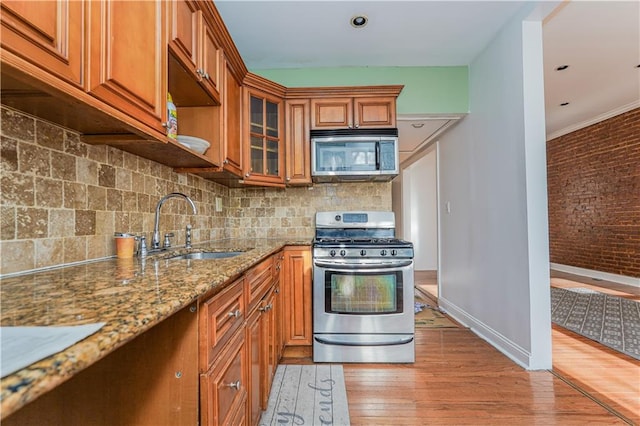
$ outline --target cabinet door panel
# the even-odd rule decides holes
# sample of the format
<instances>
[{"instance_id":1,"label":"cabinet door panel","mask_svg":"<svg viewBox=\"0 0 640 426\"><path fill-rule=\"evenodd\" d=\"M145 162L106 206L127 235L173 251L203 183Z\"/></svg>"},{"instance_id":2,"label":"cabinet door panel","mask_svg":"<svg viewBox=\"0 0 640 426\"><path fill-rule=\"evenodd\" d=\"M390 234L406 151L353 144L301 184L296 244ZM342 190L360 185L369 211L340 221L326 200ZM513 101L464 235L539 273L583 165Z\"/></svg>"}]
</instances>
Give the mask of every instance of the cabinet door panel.
<instances>
[{"instance_id":1,"label":"cabinet door panel","mask_svg":"<svg viewBox=\"0 0 640 426\"><path fill-rule=\"evenodd\" d=\"M286 166L286 180L287 184L294 185L300 184L305 185L311 184L310 161L310 135L309 131L310 119L310 100L292 100L286 102L285 106L286 112L285 118L286 122L285 144Z\"/></svg>"},{"instance_id":2,"label":"cabinet door panel","mask_svg":"<svg viewBox=\"0 0 640 426\"><path fill-rule=\"evenodd\" d=\"M391 97L381 97L377 98L356 98L355 103L355 119L356 127L364 128L377 127L395 127L396 123L396 113L395 98Z\"/></svg>"},{"instance_id":3,"label":"cabinet door panel","mask_svg":"<svg viewBox=\"0 0 640 426\"><path fill-rule=\"evenodd\" d=\"M284 264L284 278L281 284L283 296L283 317L285 345L312 345L312 333L311 270L311 253L309 248L297 248L291 249L287 248L284 253L285 257Z\"/></svg>"},{"instance_id":4,"label":"cabinet door panel","mask_svg":"<svg viewBox=\"0 0 640 426\"><path fill-rule=\"evenodd\" d=\"M200 376L201 390L200 389L201 424L209 426L218 425L232 425L237 423L232 419L242 418L246 408L246 399L247 387L245 367L246 353L244 333L240 330L229 343L217 362L208 373Z\"/></svg>"},{"instance_id":5,"label":"cabinet door panel","mask_svg":"<svg viewBox=\"0 0 640 426\"><path fill-rule=\"evenodd\" d=\"M321 129L326 128L335 129L352 127L353 123L353 98L333 98L329 99L311 99L311 123L312 129Z\"/></svg>"},{"instance_id":6,"label":"cabinet door panel","mask_svg":"<svg viewBox=\"0 0 640 426\"><path fill-rule=\"evenodd\" d=\"M201 314L200 326L201 332L201 371L206 371L213 363L219 355L225 344L242 325L246 316L244 292L244 280L241 278L227 288L221 293L201 303Z\"/></svg>"},{"instance_id":7,"label":"cabinet door panel","mask_svg":"<svg viewBox=\"0 0 640 426\"><path fill-rule=\"evenodd\" d=\"M282 136L282 130L284 126L284 117L282 113L284 104L283 100L264 92L246 88L244 99L246 103L245 107L246 121L244 129L246 133L246 138L242 138L247 142L245 148L244 178L246 183L254 183L262 185L284 186L284 159L283 154L284 142Z\"/></svg>"},{"instance_id":8,"label":"cabinet door panel","mask_svg":"<svg viewBox=\"0 0 640 426\"><path fill-rule=\"evenodd\" d=\"M71 83L81 86L83 79L82 67L83 61L83 54L82 50L84 38L83 25L84 2L64 0L50 1L20 1L4 0L1 4L1 11L2 29L0 35L2 47L26 60Z\"/></svg>"},{"instance_id":9,"label":"cabinet door panel","mask_svg":"<svg viewBox=\"0 0 640 426\"><path fill-rule=\"evenodd\" d=\"M242 176L241 124L242 92L241 86L236 79L233 74L228 63L225 60L225 89L223 94L224 98L222 105L224 113L224 140L223 144L224 148L224 169L237 176Z\"/></svg>"},{"instance_id":10,"label":"cabinet door panel","mask_svg":"<svg viewBox=\"0 0 640 426\"><path fill-rule=\"evenodd\" d=\"M202 41L201 57L199 62L205 76L202 80L202 83L206 90L219 100L218 85L220 72L221 52L215 40L215 37L209 25L204 20L204 18L201 13L200 18L200 22Z\"/></svg>"},{"instance_id":11,"label":"cabinet door panel","mask_svg":"<svg viewBox=\"0 0 640 426\"><path fill-rule=\"evenodd\" d=\"M195 69L197 60L196 28L198 19L198 12L195 4L189 1L183 0L174 0L171 4L171 26L170 45L171 49L187 69Z\"/></svg>"},{"instance_id":12,"label":"cabinet door panel","mask_svg":"<svg viewBox=\"0 0 640 426\"><path fill-rule=\"evenodd\" d=\"M104 0L90 3L89 38L90 51L89 56L88 91L93 95L159 131L164 132L161 124L166 114L166 44L164 34L164 1L130 1Z\"/></svg>"},{"instance_id":13,"label":"cabinet door panel","mask_svg":"<svg viewBox=\"0 0 640 426\"><path fill-rule=\"evenodd\" d=\"M263 332L263 323L261 320L261 311L255 310L250 316L247 322L246 328L247 362L247 371L248 394L247 403L248 407L247 412L247 416L250 420L251 425L257 424L261 414L261 384L262 342L260 338Z\"/></svg>"}]
</instances>

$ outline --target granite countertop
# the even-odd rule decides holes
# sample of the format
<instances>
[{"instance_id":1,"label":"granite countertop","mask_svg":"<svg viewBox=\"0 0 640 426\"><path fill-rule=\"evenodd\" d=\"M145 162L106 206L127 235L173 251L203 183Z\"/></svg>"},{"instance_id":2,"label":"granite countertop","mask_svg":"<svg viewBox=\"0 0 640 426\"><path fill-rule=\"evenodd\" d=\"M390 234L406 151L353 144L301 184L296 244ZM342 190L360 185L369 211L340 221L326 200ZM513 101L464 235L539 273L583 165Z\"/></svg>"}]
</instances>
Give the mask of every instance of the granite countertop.
<instances>
[{"instance_id":1,"label":"granite countertop","mask_svg":"<svg viewBox=\"0 0 640 426\"><path fill-rule=\"evenodd\" d=\"M309 245L310 241L290 241L279 239L239 240L235 239L194 245L192 249L179 248L152 254L145 259L110 259L2 278L0 288L0 326L67 326L102 322L106 323L99 331L65 350L35 363L2 379L0 385L0 406L2 417L6 417L43 393L47 392L163 320L190 304L206 293L212 295L221 290L234 278L267 256L287 245ZM235 257L212 260L186 260L166 259L173 254L204 250L215 251L244 251Z\"/></svg>"}]
</instances>

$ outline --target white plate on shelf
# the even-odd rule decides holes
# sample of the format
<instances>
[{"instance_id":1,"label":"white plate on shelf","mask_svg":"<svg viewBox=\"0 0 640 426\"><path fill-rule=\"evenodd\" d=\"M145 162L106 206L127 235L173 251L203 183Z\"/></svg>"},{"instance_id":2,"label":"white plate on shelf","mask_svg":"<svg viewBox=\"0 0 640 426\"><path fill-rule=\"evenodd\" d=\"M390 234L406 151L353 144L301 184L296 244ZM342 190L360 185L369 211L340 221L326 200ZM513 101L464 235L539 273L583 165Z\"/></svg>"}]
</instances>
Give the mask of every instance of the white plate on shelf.
<instances>
[{"instance_id":1,"label":"white plate on shelf","mask_svg":"<svg viewBox=\"0 0 640 426\"><path fill-rule=\"evenodd\" d=\"M177 141L184 146L200 154L202 154L210 147L210 143L204 139L191 136L183 135L177 135Z\"/></svg>"}]
</instances>

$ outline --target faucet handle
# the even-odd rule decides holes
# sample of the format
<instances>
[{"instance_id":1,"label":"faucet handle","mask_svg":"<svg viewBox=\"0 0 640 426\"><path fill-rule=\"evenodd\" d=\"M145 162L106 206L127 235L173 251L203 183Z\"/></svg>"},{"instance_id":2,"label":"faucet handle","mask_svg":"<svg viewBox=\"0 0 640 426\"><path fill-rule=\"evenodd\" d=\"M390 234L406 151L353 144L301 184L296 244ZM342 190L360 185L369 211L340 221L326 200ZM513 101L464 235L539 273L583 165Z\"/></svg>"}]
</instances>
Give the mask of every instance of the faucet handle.
<instances>
[{"instance_id":1,"label":"faucet handle","mask_svg":"<svg viewBox=\"0 0 640 426\"><path fill-rule=\"evenodd\" d=\"M146 241L146 237L144 235L140 235L142 236L138 237L139 241L138 246L138 256L143 258L147 256L148 252Z\"/></svg>"},{"instance_id":2,"label":"faucet handle","mask_svg":"<svg viewBox=\"0 0 640 426\"><path fill-rule=\"evenodd\" d=\"M191 248L191 234L192 226L189 224L187 224L186 227L185 247L186 248L188 249Z\"/></svg>"},{"instance_id":3,"label":"faucet handle","mask_svg":"<svg viewBox=\"0 0 640 426\"><path fill-rule=\"evenodd\" d=\"M170 238L173 237L174 237L174 233L168 233L164 235L164 248L169 248L171 247L171 243Z\"/></svg>"}]
</instances>

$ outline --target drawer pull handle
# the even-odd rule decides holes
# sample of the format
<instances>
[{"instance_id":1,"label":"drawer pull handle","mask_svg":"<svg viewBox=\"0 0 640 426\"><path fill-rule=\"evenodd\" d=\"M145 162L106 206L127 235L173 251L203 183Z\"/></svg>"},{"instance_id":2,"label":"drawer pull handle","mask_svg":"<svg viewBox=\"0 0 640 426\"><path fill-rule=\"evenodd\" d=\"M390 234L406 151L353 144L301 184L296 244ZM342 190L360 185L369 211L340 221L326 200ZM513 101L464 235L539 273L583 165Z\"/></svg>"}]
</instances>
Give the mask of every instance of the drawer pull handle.
<instances>
[{"instance_id":1,"label":"drawer pull handle","mask_svg":"<svg viewBox=\"0 0 640 426\"><path fill-rule=\"evenodd\" d=\"M238 381L234 382L232 382L226 385L226 386L234 389L239 390L241 386L241 383L239 379Z\"/></svg>"},{"instance_id":2,"label":"drawer pull handle","mask_svg":"<svg viewBox=\"0 0 640 426\"><path fill-rule=\"evenodd\" d=\"M241 316L241 312L240 310L236 310L228 313L229 318L230 317L233 317L237 318Z\"/></svg>"},{"instance_id":3,"label":"drawer pull handle","mask_svg":"<svg viewBox=\"0 0 640 426\"><path fill-rule=\"evenodd\" d=\"M268 304L263 307L259 308L259 311L264 312L266 312L272 309L272 303Z\"/></svg>"}]
</instances>

